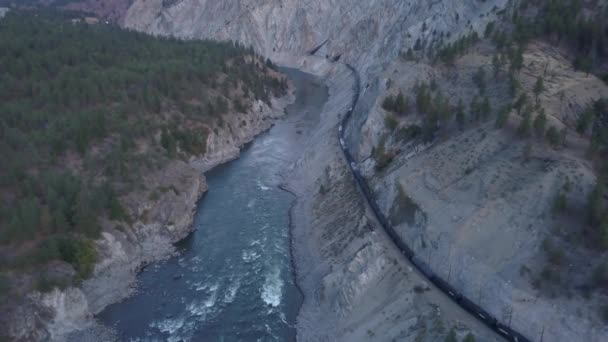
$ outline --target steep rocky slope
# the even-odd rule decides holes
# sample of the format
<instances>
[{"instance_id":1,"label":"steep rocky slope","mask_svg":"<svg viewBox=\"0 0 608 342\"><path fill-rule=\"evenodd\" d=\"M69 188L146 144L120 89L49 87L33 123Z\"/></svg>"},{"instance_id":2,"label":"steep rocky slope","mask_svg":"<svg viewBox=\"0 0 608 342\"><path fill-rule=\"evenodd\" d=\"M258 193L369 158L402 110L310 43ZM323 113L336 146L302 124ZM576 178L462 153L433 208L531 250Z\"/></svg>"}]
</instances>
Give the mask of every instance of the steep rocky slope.
<instances>
[{"instance_id":1,"label":"steep rocky slope","mask_svg":"<svg viewBox=\"0 0 608 342\"><path fill-rule=\"evenodd\" d=\"M321 115L324 119L308 142L304 155L294 166L287 179L287 188L297 194L297 204L292 210L292 235L297 278L305 298L298 318L297 327L299 341L350 341L377 340L434 341L443 340L452 330L460 339L470 333L481 341L495 341L496 336L472 317L468 315L426 281L392 245L364 201L347 166L336 137L336 129L342 116L352 104L354 76L345 66L314 57L297 60L295 66L325 78L330 91L330 98Z\"/></svg>"},{"instance_id":2,"label":"steep rocky slope","mask_svg":"<svg viewBox=\"0 0 608 342\"><path fill-rule=\"evenodd\" d=\"M402 48L412 47L419 38L424 45L437 40L442 33L455 35L471 28L482 30L500 8L506 5L507 0L424 1L376 0L371 1L343 0L326 1L310 0L273 0L269 1L249 0L222 2L207 0L189 0L173 1L168 7L163 0L139 0L134 2L125 16L124 26L153 34L172 35L183 38L213 38L223 40L235 40L254 47L261 53L267 56L284 53L301 55L327 41L317 54L334 57L341 54L342 58L358 66L364 78L374 75L389 61L397 57Z\"/></svg>"},{"instance_id":3,"label":"steep rocky slope","mask_svg":"<svg viewBox=\"0 0 608 342\"><path fill-rule=\"evenodd\" d=\"M417 139L403 139L399 132L411 125L420 123L420 117L414 113L401 117L386 112L381 105L384 96L402 91L415 103L416 86L423 82L434 84L454 106L460 99L468 105L479 92L472 76L482 67L492 74L492 46L482 44L457 60L453 66L427 64L418 62L396 61L381 78L382 91L365 120L358 149L361 166L371 183L381 207L402 236L431 267L465 294L530 338L563 341L577 340L602 341L608 336L602 314L607 299L601 290L592 290L594 273L605 259L607 253L586 247L579 237L589 195L596 181L596 170L586 154L589 142L575 133L576 118L594 100L608 96L608 87L595 76L575 71L559 49L537 42L524 51L524 67L516 77L523 93L532 94L538 76L544 76L546 89L538 98L538 107L547 112L547 127L553 126L563 133L565 147L552 148L540 138L522 138L520 131L521 117L513 111L505 128L497 129L494 118L502 108L513 100L506 71L489 77L485 92L493 109L492 120L465 124L463 129L445 127L430 144ZM380 146L395 156L386 167L379 167L377 153ZM556 214L556 200L562 194L568 208L566 214ZM397 120L395 129L387 127L388 116ZM467 117L473 116L465 109Z\"/></svg>"},{"instance_id":4,"label":"steep rocky slope","mask_svg":"<svg viewBox=\"0 0 608 342\"><path fill-rule=\"evenodd\" d=\"M124 16L134 0L45 0L22 0L18 1L10 0L0 0L0 6L4 6L16 8L30 8L34 7L43 8L53 8L64 9L72 11L82 12L86 16L94 16L105 21L118 23L122 23ZM2 11L0 8L0 18Z\"/></svg>"},{"instance_id":5,"label":"steep rocky slope","mask_svg":"<svg viewBox=\"0 0 608 342\"><path fill-rule=\"evenodd\" d=\"M390 135L380 101L399 88L409 93L418 80L429 82L434 79L450 100L464 99L467 104L476 90L471 77L481 64L491 68L491 48L483 45L458 60L452 69L428 63L402 60L400 55L412 47L419 58L424 48L442 40L449 41L475 30L481 35L486 26L508 4L508 0L419 1L379 0L370 1L340 0L329 1L309 0L247 0L224 2L201 0L136 0L124 16L124 26L149 33L179 37L237 40L278 61L326 77L333 96L324 113L326 120L302 161L295 166L289 184L300 198L294 212L294 241L298 278L306 297L298 321L298 336L303 340L399 339L410 340L436 340L445 333L432 328L436 308L445 313L444 324L468 327L485 340L492 336L432 291L426 293L419 277L402 262L368 216L340 156L334 136L339 114L348 109L351 83L347 72L318 59L297 59L325 42L316 55L348 61L361 72L363 91L352 127L348 127L349 145L357 151L361 166L373 186L378 201L403 236L424 258L428 264L471 298L534 340L570 341L577 340L602 341L608 334L599 319L594 305L577 295L570 298L549 296L535 288L531 279L541 273L544 261L543 240L555 230L551 203L568 179L577 179L577 186L569 192L569 201L580 206L594 181L594 170L584 158L584 147L578 136L568 134L569 152L555 151L541 144L531 148L514 134L520 119L512 117L504 130L495 130L491 121L439 136L433 144L405 143L388 138L387 145L397 157L385 170L377 171L372 153L384 136ZM524 68L518 76L523 88L531 91L535 79L550 68L552 73L546 92L540 98L552 124L560 128L570 123L590 99L608 95L600 80L573 71L559 53L542 44L526 50ZM507 80L489 82L487 92L494 109L510 101ZM412 118L399 119L397 127L406 127ZM580 270L573 266L565 271L568 276ZM588 274L594 265L587 265L582 273Z\"/></svg>"}]
</instances>

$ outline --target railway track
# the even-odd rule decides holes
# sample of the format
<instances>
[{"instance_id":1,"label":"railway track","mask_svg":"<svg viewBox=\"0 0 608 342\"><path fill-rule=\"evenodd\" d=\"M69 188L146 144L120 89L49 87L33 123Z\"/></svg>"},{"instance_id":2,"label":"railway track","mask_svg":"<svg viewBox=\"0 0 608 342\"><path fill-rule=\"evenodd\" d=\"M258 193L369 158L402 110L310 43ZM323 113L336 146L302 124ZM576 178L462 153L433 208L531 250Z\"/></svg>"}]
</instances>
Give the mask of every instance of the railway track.
<instances>
[{"instance_id":1,"label":"railway track","mask_svg":"<svg viewBox=\"0 0 608 342\"><path fill-rule=\"evenodd\" d=\"M506 324L501 322L481 307L458 291L446 281L433 272L431 268L421 259L417 257L412 248L401 239L396 232L378 206L370 189L366 181L360 174L344 140L347 124L359 100L361 86L359 74L353 66L345 63L346 67L352 72L355 78L355 85L354 94L351 107L344 116L338 130L338 137L339 143L352 173L366 201L372 210L378 221L393 243L400 251L416 268L420 272L433 284L463 309L475 317L485 325L507 340L515 342L530 342L532 341Z\"/></svg>"}]
</instances>

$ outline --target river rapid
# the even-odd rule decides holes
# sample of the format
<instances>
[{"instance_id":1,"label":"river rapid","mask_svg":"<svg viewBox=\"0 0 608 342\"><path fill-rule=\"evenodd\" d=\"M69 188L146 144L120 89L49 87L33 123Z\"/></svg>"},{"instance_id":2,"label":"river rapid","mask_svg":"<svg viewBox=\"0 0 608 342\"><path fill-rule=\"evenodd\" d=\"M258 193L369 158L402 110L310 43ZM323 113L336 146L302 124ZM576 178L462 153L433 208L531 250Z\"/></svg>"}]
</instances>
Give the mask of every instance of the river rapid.
<instances>
[{"instance_id":1,"label":"river rapid","mask_svg":"<svg viewBox=\"0 0 608 342\"><path fill-rule=\"evenodd\" d=\"M302 153L308 138L319 122L319 116L328 98L328 90L317 78L294 69L283 69L295 85L296 101L287 108L287 115L267 132L259 136L243 150L239 159L215 168L206 174L210 191L199 202L194 221L194 233L177 244L178 253L167 260L150 265L138 275L138 290L133 296L107 308L97 316L98 320L115 330L120 341L284 341L295 340L295 321L302 298L295 282L290 250L289 212L295 197L279 188L285 174Z\"/></svg>"}]
</instances>

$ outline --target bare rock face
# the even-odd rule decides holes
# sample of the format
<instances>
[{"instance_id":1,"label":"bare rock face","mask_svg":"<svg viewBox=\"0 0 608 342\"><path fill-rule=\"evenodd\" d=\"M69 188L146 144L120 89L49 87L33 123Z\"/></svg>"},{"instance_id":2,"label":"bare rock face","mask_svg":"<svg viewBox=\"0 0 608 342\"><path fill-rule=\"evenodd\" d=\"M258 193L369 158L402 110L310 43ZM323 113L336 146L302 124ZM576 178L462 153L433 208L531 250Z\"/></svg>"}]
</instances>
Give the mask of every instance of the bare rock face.
<instances>
[{"instance_id":1,"label":"bare rock face","mask_svg":"<svg viewBox=\"0 0 608 342\"><path fill-rule=\"evenodd\" d=\"M342 154L335 133L341 117L351 105L355 80L351 72L341 64L332 64L321 58L307 58L296 63L303 70L323 76L329 88L330 97L321 115L324 119L311 138L303 156L293 167L293 172L288 179L288 188L298 195L296 204L292 211L292 242L298 283L304 295L304 301L297 320L297 341L360 341L375 340L436 341L443 340L450 329L454 329L461 340L470 331L481 341L495 341L496 337L428 284L391 244L369 212Z\"/></svg>"},{"instance_id":2,"label":"bare rock face","mask_svg":"<svg viewBox=\"0 0 608 342\"><path fill-rule=\"evenodd\" d=\"M481 31L496 12L506 6L507 0L493 0L489 1L467 0L458 1L372 0L368 1L348 0L323 1L317 0L245 0L235 1L187 0L175 1L169 6L162 0L136 0L126 14L124 23L126 27L153 34L168 35L184 38L208 38L237 41L250 46L268 57L286 53L297 56L303 55L327 40L326 44L316 53L333 57L339 55L359 68L367 78L367 69L372 68L369 73L377 73L376 68L397 57L400 51L413 47L419 38L424 45L443 36L457 38L458 34L471 29Z\"/></svg>"},{"instance_id":3,"label":"bare rock face","mask_svg":"<svg viewBox=\"0 0 608 342\"><path fill-rule=\"evenodd\" d=\"M538 76L544 76L546 89L537 99L547 115L547 126L568 130L565 136L566 146L555 149L542 142L543 138L522 138L517 132L521 118L514 109L502 130L495 127L496 112L512 101L505 71L490 77L485 93L494 109L491 119L483 123L468 123L461 129L444 129L431 144L423 144L415 140L402 142L396 132L421 121L412 104L412 113L400 116L388 113L380 106L385 96L402 91L415 102L415 84L433 82L453 106L461 99L466 107L479 92L471 77L481 67L491 72L492 47L482 43L449 66L440 64L433 66L423 62L395 61L380 78L380 90L361 128L358 149L361 168L373 187L379 204L403 238L430 267L464 294L531 339L538 340L543 336L554 341L604 341L608 333L600 313L607 298L599 290L586 297L578 288L584 288L606 253L586 250L571 237L580 233L588 197L596 179L595 169L584 153L589 143L574 133L577 117L593 100L608 96L608 87L596 77L575 71L560 50L537 41L530 44L524 54L524 67L517 77L523 93L531 94ZM571 242L558 244L562 258L561 283L567 283L566 289L546 291L546 283L560 283L554 279L547 281L547 242L565 236ZM390 151L398 151L393 161L381 171L377 170L373 151L381 141ZM563 193L573 217L555 215L555 200ZM398 122L393 131L386 127L386 118L392 115Z\"/></svg>"},{"instance_id":4,"label":"bare rock face","mask_svg":"<svg viewBox=\"0 0 608 342\"><path fill-rule=\"evenodd\" d=\"M78 1L73 1L64 6L65 9L80 11L88 13L92 13L103 20L121 23L128 9L133 2L133 0L106 0L102 1L96 0L76 0Z\"/></svg>"}]
</instances>

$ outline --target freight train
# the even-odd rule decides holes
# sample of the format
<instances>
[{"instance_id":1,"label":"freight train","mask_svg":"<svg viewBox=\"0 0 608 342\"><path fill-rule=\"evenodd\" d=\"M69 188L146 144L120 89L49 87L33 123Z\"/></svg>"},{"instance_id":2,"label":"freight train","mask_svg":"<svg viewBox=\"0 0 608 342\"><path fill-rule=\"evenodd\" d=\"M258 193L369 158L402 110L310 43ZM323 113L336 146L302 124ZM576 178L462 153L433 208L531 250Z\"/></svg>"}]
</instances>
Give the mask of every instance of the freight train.
<instances>
[{"instance_id":1,"label":"freight train","mask_svg":"<svg viewBox=\"0 0 608 342\"><path fill-rule=\"evenodd\" d=\"M360 76L354 67L349 64L345 64L348 69L353 73L355 79L354 94L351 107L344 116L338 130L338 141L353 175L360 189L380 224L392 241L401 252L415 267L423 275L440 290L448 296L461 307L472 315L477 318L488 327L509 341L518 342L532 342L530 340L504 323L502 323L478 305L458 291L446 281L435 273L432 270L422 259L418 257L410 247L400 238L378 206L370 189L366 181L362 176L346 144L345 134L348 122L359 99L360 91Z\"/></svg>"}]
</instances>

